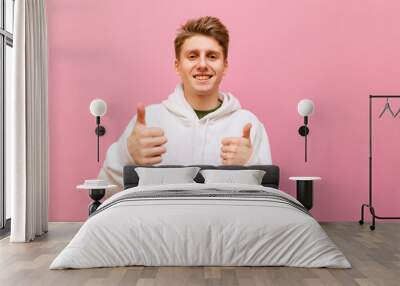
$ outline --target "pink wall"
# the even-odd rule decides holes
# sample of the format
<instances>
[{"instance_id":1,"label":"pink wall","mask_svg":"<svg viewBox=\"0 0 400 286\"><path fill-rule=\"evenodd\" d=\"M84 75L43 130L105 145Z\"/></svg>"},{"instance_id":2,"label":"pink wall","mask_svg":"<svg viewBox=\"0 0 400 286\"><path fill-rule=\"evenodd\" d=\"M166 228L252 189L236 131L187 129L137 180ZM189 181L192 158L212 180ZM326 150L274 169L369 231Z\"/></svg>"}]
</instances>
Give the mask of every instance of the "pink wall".
<instances>
[{"instance_id":1,"label":"pink wall","mask_svg":"<svg viewBox=\"0 0 400 286\"><path fill-rule=\"evenodd\" d=\"M95 151L94 119L88 111L89 102L96 97L107 101L110 110L103 121L108 133L101 139L101 161L108 146L115 141L135 112L137 102L141 101L147 104L159 102L171 92L179 80L173 69L173 41L176 30L186 19L206 15L218 16L227 26L231 33L230 70L223 83L223 90L229 90L238 97L244 107L253 111L266 126L272 149L273 162L281 167L281 189L293 195L296 187L287 177L298 175L316 175L324 178L316 183L313 213L319 221L358 221L360 204L367 201L368 181L368 94L400 94L400 0L379 1L367 0L336 1L322 0L246 1L241 4L230 1L175 1L88 0L84 1L48 0L49 76L50 155L50 203L49 216L51 221L83 221L87 216L87 206L90 201L86 193L74 188L85 179L96 177L101 164L96 162ZM378 215L399 215L400 190L396 188L400 161L399 142L399 119L376 119L376 162L375 196ZM304 164L303 140L296 132L303 120L297 113L297 102L303 98L310 98L316 103L316 111L310 119L309 162ZM376 118L384 104L378 102L374 110ZM400 107L400 100L392 103L396 110Z\"/></svg>"}]
</instances>

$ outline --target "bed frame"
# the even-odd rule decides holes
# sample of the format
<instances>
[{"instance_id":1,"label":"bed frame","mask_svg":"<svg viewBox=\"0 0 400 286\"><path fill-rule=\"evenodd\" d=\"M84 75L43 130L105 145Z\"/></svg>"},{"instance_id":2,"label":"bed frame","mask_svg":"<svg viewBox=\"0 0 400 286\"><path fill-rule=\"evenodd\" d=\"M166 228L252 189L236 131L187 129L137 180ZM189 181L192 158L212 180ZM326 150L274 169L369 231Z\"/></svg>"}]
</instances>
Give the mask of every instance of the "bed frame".
<instances>
[{"instance_id":1,"label":"bed frame","mask_svg":"<svg viewBox=\"0 0 400 286\"><path fill-rule=\"evenodd\" d=\"M262 185L266 187L279 188L279 167L275 165L262 165L240 166L223 166L201 165L188 165L199 167L202 169L210 169L233 170L245 170L254 169L267 171L262 180ZM138 175L134 169L137 167L165 168L170 167L186 167L182 165L171 165L149 166L132 165L128 165L124 167L123 174L123 179L124 189L135 187L138 185L139 178ZM198 183L204 183L204 179L200 173L198 173L194 180Z\"/></svg>"}]
</instances>

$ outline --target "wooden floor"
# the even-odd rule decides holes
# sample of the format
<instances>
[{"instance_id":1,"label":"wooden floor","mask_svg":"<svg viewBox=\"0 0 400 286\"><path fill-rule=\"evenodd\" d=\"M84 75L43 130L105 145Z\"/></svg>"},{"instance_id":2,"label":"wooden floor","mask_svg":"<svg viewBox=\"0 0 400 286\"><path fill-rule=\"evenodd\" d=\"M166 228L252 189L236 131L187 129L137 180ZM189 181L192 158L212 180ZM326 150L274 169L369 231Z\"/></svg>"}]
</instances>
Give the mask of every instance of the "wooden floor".
<instances>
[{"instance_id":1,"label":"wooden floor","mask_svg":"<svg viewBox=\"0 0 400 286\"><path fill-rule=\"evenodd\" d=\"M14 285L54 285L58 286L65 285L71 286L80 285L165 285L169 286L190 285L253 285L257 286L266 285L381 285L385 286L400 285L400 223L378 223L376 231L370 231L367 225L361 226L356 223L322 223L323 227L349 260L354 268L348 270L334 269L313 269L282 267L129 267L74 270L48 270L49 265L55 257L66 245L80 227L82 223L50 223L49 233L43 237L31 243L10 244L8 237L0 241L0 286Z\"/></svg>"}]
</instances>

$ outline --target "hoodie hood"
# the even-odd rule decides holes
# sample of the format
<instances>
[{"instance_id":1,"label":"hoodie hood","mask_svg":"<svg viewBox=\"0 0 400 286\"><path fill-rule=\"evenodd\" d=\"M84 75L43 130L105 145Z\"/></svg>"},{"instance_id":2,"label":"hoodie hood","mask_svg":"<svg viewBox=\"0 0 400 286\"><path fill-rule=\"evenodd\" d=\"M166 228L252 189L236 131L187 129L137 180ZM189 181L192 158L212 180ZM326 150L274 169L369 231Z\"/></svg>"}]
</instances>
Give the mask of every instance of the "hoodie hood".
<instances>
[{"instance_id":1,"label":"hoodie hood","mask_svg":"<svg viewBox=\"0 0 400 286\"><path fill-rule=\"evenodd\" d=\"M178 117L182 120L191 122L195 121L199 121L197 116L193 109L187 101L184 95L183 88L182 84L178 84L173 93L165 100L162 103L167 109ZM227 92L220 92L219 97L222 102L221 106L215 111L208 114L199 120L201 121L206 120L214 120L227 115L241 108L239 101L231 94Z\"/></svg>"}]
</instances>

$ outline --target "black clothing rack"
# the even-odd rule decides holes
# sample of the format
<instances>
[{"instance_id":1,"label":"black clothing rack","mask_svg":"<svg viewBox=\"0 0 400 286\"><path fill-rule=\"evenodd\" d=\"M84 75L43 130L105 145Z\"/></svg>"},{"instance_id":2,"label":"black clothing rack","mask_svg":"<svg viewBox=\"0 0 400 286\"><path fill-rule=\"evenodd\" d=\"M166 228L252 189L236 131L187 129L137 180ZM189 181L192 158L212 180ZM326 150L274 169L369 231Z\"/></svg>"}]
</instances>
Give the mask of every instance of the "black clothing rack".
<instances>
[{"instance_id":1,"label":"black clothing rack","mask_svg":"<svg viewBox=\"0 0 400 286\"><path fill-rule=\"evenodd\" d=\"M369 208L370 212L372 216L372 225L370 225L370 229L373 230L375 229L375 219L383 219L381 220L390 219L400 219L400 217L385 217L376 215L372 200L372 103L373 99L380 99L385 98L383 99L396 98L400 98L400 95L370 95L369 98L369 203L367 204L362 204L361 209L361 218L359 222L361 226L364 222L364 209L365 207Z\"/></svg>"}]
</instances>

